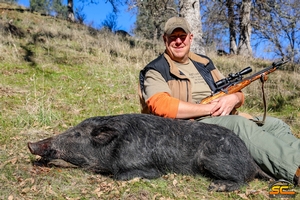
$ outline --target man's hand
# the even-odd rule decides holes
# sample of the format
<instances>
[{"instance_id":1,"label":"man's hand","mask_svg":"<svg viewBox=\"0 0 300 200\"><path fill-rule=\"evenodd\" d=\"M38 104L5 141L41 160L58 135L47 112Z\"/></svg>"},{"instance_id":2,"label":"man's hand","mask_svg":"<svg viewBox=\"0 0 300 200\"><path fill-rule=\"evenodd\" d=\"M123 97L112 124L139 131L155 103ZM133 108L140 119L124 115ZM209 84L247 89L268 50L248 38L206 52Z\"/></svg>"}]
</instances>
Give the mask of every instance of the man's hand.
<instances>
[{"instance_id":1,"label":"man's hand","mask_svg":"<svg viewBox=\"0 0 300 200\"><path fill-rule=\"evenodd\" d=\"M211 116L222 116L229 115L233 109L234 108L240 103L240 99L237 93L234 94L226 95L214 100L210 103L215 104L216 104L211 111Z\"/></svg>"}]
</instances>

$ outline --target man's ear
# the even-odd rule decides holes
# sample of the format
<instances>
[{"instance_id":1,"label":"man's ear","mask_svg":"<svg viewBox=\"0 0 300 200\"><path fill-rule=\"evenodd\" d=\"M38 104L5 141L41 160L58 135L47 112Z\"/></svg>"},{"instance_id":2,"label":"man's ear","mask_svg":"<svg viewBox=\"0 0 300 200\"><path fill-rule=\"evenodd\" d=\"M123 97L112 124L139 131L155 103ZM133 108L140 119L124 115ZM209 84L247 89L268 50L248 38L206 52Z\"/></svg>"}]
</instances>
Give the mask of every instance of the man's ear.
<instances>
[{"instance_id":1,"label":"man's ear","mask_svg":"<svg viewBox=\"0 0 300 200\"><path fill-rule=\"evenodd\" d=\"M166 44L166 35L165 34L161 37L163 37L163 40Z\"/></svg>"},{"instance_id":2,"label":"man's ear","mask_svg":"<svg viewBox=\"0 0 300 200\"><path fill-rule=\"evenodd\" d=\"M190 35L190 39L189 37L191 43L193 39L193 34L192 33L188 34Z\"/></svg>"}]
</instances>

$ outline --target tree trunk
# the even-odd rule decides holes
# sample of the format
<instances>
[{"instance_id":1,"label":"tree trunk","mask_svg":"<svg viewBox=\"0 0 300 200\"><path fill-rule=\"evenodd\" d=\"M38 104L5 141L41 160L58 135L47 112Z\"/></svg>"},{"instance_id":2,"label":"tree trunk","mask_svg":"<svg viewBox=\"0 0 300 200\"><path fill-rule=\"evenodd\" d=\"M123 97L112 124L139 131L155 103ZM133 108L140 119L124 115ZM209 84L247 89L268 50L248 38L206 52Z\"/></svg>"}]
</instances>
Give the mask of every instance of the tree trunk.
<instances>
[{"instance_id":1,"label":"tree trunk","mask_svg":"<svg viewBox=\"0 0 300 200\"><path fill-rule=\"evenodd\" d=\"M68 10L68 20L72 22L75 22L75 18L73 10L73 0L68 0L67 8Z\"/></svg>"},{"instance_id":2,"label":"tree trunk","mask_svg":"<svg viewBox=\"0 0 300 200\"><path fill-rule=\"evenodd\" d=\"M230 40L230 54L237 54L236 33L236 26L234 8L234 1L232 0L227 0L226 4L227 8L227 15L229 28Z\"/></svg>"},{"instance_id":3,"label":"tree trunk","mask_svg":"<svg viewBox=\"0 0 300 200\"><path fill-rule=\"evenodd\" d=\"M200 10L200 5L199 0L179 0L179 12L180 16L185 18L187 20L191 27L191 31L194 35L192 44L191 45L191 51L195 53L201 54L205 54L204 44L202 36L203 35L201 19Z\"/></svg>"},{"instance_id":4,"label":"tree trunk","mask_svg":"<svg viewBox=\"0 0 300 200\"><path fill-rule=\"evenodd\" d=\"M250 44L251 32L250 14L251 8L251 0L243 0L242 3L240 10L240 33L238 49L238 54L241 55L249 57L252 57L252 49Z\"/></svg>"}]
</instances>

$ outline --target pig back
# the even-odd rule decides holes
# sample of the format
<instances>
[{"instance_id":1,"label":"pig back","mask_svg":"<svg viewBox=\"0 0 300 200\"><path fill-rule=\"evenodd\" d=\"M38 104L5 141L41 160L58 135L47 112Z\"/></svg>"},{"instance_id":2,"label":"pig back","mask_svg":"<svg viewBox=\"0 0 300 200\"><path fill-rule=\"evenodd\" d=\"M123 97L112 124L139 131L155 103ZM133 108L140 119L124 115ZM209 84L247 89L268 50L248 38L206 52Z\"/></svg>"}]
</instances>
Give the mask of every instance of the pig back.
<instances>
[{"instance_id":1,"label":"pig back","mask_svg":"<svg viewBox=\"0 0 300 200\"><path fill-rule=\"evenodd\" d=\"M220 136L224 138L231 135L230 131L226 129L221 129L217 126L194 121L169 119L146 114L129 114L125 115L119 115L107 120L106 125L111 127L116 133L113 140L108 144L111 154L109 155L112 163L111 167L114 174L120 170L125 171L129 169L145 168L142 170L153 169L157 169L157 177L168 172L173 172L185 174L195 174L201 171L199 155L203 155L203 150L209 149L207 140L211 140L214 134L218 141ZM206 132L211 133L208 138Z\"/></svg>"}]
</instances>

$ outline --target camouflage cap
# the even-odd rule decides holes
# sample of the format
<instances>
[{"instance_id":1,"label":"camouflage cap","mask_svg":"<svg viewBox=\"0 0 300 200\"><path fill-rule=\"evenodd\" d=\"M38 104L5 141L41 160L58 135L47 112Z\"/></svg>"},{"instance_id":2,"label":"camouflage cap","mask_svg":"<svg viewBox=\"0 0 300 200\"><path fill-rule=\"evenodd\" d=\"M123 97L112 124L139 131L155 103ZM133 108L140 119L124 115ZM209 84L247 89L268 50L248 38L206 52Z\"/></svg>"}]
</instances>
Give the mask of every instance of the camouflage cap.
<instances>
[{"instance_id":1,"label":"camouflage cap","mask_svg":"<svg viewBox=\"0 0 300 200\"><path fill-rule=\"evenodd\" d=\"M191 31L190 27L188 23L184 18L180 17L173 17L169 19L166 23L164 28L164 32L165 34L170 35L176 28L180 28L184 30L187 33L191 33Z\"/></svg>"}]
</instances>

